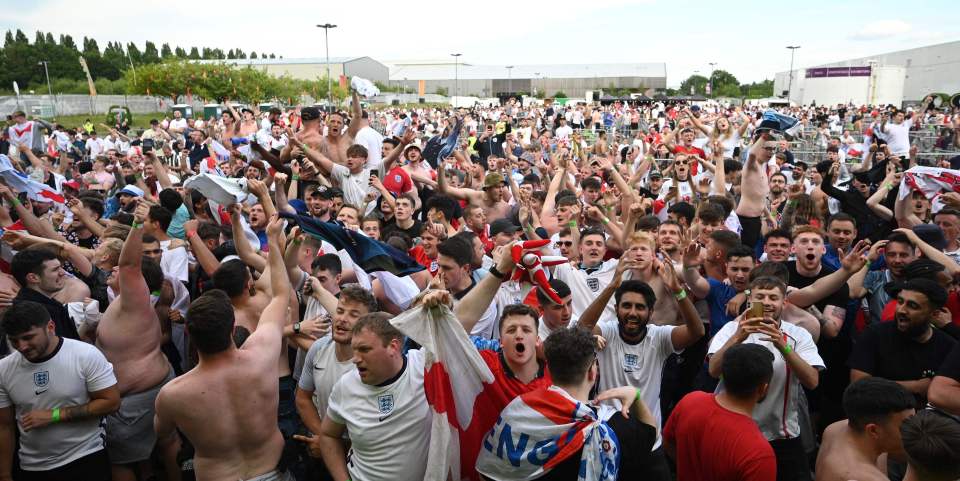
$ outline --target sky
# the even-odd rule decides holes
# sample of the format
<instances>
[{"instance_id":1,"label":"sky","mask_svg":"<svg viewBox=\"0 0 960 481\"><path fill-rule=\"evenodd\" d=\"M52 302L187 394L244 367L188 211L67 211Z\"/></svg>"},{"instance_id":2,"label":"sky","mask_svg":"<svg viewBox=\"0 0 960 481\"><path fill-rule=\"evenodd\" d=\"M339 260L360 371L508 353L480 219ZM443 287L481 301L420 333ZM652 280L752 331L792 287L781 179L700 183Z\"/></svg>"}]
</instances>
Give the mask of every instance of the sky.
<instances>
[{"instance_id":1,"label":"sky","mask_svg":"<svg viewBox=\"0 0 960 481\"><path fill-rule=\"evenodd\" d=\"M78 46L84 36L95 38L102 49L108 41L135 42L141 49L146 40L183 47L240 48L245 52L270 52L289 58L324 56L324 32L314 25L328 22L339 26L330 31L330 56L368 56L385 62L394 59L449 59L449 53L463 53L460 62L491 65L660 62L666 63L668 86L676 87L692 73L709 74L711 62L736 76L743 83L772 79L776 72L789 70L790 52L786 45L799 45L794 61L797 68L909 48L960 40L955 1L841 1L807 0L796 2L657 0L558 0L542 1L490 0L467 2L434 0L406 1L264 1L100 0L82 3L64 0L37 0L30 2L0 0L0 29L22 29L32 41L35 30L72 35Z\"/></svg>"}]
</instances>

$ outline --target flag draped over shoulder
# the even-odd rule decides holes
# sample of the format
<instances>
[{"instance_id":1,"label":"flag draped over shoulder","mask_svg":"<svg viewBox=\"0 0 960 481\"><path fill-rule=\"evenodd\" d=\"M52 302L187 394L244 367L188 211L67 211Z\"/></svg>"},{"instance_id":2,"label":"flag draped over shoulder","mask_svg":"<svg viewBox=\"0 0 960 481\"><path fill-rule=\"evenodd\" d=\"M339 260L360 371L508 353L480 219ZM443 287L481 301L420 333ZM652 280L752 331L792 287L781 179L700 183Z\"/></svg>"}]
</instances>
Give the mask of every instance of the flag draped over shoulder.
<instances>
[{"instance_id":1,"label":"flag draped over shoulder","mask_svg":"<svg viewBox=\"0 0 960 481\"><path fill-rule=\"evenodd\" d=\"M45 203L54 202L62 204L66 202L65 198L61 193L47 185L36 181L29 178L26 174L15 169L10 159L6 155L0 154L0 175L11 189L18 192L25 192L31 200Z\"/></svg>"},{"instance_id":2,"label":"flag draped over shoulder","mask_svg":"<svg viewBox=\"0 0 960 481\"><path fill-rule=\"evenodd\" d=\"M425 351L424 391L432 410L431 433L427 470L424 479L431 481L441 481L461 479L460 452L460 436L472 424L476 399L483 392L485 384L490 384L495 381L492 373L449 308L445 306L429 308L421 307L409 310L392 319L391 324L422 346Z\"/></svg>"},{"instance_id":3,"label":"flag draped over shoulder","mask_svg":"<svg viewBox=\"0 0 960 481\"><path fill-rule=\"evenodd\" d=\"M407 254L385 243L370 238L362 234L347 229L337 223L319 221L311 217L281 212L280 217L295 221L305 233L329 243L336 249L346 251L356 264L366 272L386 271L398 276L404 276L420 271L425 268Z\"/></svg>"},{"instance_id":4,"label":"flag draped over shoulder","mask_svg":"<svg viewBox=\"0 0 960 481\"><path fill-rule=\"evenodd\" d=\"M477 471L491 479L530 480L538 478L581 450L581 458L578 480L616 481L620 458L619 445L613 430L605 423L615 411L610 405L602 405L597 413L556 386L525 393L512 401L503 411L496 424L484 440L477 463Z\"/></svg>"}]
</instances>

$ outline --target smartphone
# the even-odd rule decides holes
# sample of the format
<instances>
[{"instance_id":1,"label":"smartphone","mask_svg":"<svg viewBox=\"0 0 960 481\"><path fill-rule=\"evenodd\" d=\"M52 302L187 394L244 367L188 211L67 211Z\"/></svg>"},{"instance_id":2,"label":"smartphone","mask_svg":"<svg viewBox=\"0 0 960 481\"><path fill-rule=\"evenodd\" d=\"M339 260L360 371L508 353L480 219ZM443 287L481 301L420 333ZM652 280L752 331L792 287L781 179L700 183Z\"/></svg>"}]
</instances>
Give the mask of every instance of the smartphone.
<instances>
[{"instance_id":1,"label":"smartphone","mask_svg":"<svg viewBox=\"0 0 960 481\"><path fill-rule=\"evenodd\" d=\"M758 318L763 318L763 311L764 307L762 303L756 302L752 302L746 316L747 319Z\"/></svg>"},{"instance_id":2,"label":"smartphone","mask_svg":"<svg viewBox=\"0 0 960 481\"><path fill-rule=\"evenodd\" d=\"M371 169L370 174L372 176L377 176L378 178L378 169Z\"/></svg>"},{"instance_id":3,"label":"smartphone","mask_svg":"<svg viewBox=\"0 0 960 481\"><path fill-rule=\"evenodd\" d=\"M154 148L154 140L152 139L144 139L142 142L141 146L142 148L142 152L148 152L153 150Z\"/></svg>"}]
</instances>

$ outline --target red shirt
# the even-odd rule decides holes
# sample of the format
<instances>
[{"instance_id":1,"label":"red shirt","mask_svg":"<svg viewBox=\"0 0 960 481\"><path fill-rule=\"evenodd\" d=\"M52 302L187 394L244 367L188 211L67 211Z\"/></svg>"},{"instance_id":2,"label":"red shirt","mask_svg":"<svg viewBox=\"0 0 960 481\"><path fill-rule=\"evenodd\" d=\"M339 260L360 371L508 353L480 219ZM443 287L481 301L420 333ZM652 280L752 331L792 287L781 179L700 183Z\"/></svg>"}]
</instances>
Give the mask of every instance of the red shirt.
<instances>
[{"instance_id":1,"label":"red shirt","mask_svg":"<svg viewBox=\"0 0 960 481\"><path fill-rule=\"evenodd\" d=\"M411 191L413 188L413 183L408 173L399 166L397 166L390 170L383 178L382 182L385 188L396 197L398 197L404 193Z\"/></svg>"},{"instance_id":2,"label":"red shirt","mask_svg":"<svg viewBox=\"0 0 960 481\"><path fill-rule=\"evenodd\" d=\"M528 384L522 382L513 375L499 351L479 350L480 355L491 371L494 377L494 383L484 385L484 389L475 400L472 422L461 439L461 474L463 478L480 481L480 477L476 470L476 461L484 438L495 424L502 410L518 396L535 390L548 388L552 383L552 379L547 369L543 368L539 376Z\"/></svg>"},{"instance_id":3,"label":"red shirt","mask_svg":"<svg viewBox=\"0 0 960 481\"><path fill-rule=\"evenodd\" d=\"M432 276L436 276L439 271L439 267L436 259L431 259L427 256L423 247L419 245L413 248L409 251L409 255L420 264L429 270L429 271Z\"/></svg>"},{"instance_id":4,"label":"red shirt","mask_svg":"<svg viewBox=\"0 0 960 481\"><path fill-rule=\"evenodd\" d=\"M676 446L677 481L774 481L776 477L776 459L772 448L751 417L727 410L718 404L713 394L695 391L682 398L667 421L662 433L664 443Z\"/></svg>"},{"instance_id":5,"label":"red shirt","mask_svg":"<svg viewBox=\"0 0 960 481\"><path fill-rule=\"evenodd\" d=\"M945 306L951 313L952 323L960 326L960 295L956 292L949 292L947 302ZM897 303L897 300L890 300L885 306L881 314L881 322L894 321Z\"/></svg>"}]
</instances>

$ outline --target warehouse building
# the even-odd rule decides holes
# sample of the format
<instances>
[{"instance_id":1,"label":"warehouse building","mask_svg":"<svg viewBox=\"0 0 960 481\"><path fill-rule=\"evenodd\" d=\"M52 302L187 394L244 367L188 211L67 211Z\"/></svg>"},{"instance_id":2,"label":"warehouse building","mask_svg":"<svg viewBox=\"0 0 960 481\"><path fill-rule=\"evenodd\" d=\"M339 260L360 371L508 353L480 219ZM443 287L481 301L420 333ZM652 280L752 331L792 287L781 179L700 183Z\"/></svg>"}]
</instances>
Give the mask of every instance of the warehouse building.
<instances>
[{"instance_id":1,"label":"warehouse building","mask_svg":"<svg viewBox=\"0 0 960 481\"><path fill-rule=\"evenodd\" d=\"M526 65L479 65L451 59L431 60L399 60L386 62L390 67L390 84L421 94L442 93L483 98L498 97L502 98L524 94L542 97L553 97L559 92L569 97L583 98L587 91L596 91L610 87L657 91L666 88L666 64L659 63L578 64L574 65L554 64Z\"/></svg>"},{"instance_id":2,"label":"warehouse building","mask_svg":"<svg viewBox=\"0 0 960 481\"><path fill-rule=\"evenodd\" d=\"M840 103L898 105L918 103L926 96L933 93L945 94L950 96L960 92L960 41L935 45L881 54L799 69L776 73L774 83L774 91L777 96L788 97L792 102L803 104L831 105Z\"/></svg>"}]
</instances>

